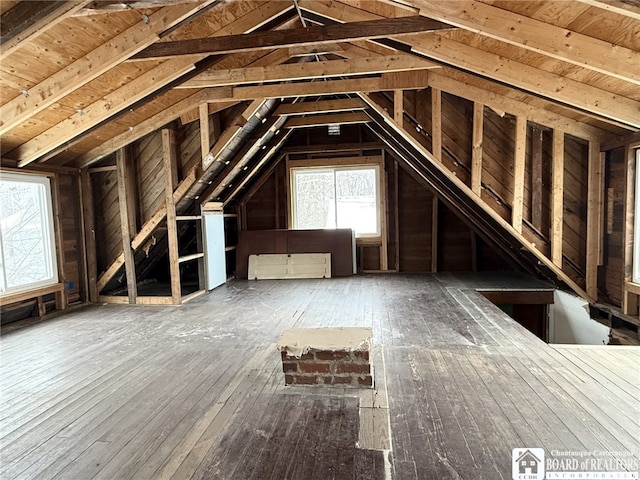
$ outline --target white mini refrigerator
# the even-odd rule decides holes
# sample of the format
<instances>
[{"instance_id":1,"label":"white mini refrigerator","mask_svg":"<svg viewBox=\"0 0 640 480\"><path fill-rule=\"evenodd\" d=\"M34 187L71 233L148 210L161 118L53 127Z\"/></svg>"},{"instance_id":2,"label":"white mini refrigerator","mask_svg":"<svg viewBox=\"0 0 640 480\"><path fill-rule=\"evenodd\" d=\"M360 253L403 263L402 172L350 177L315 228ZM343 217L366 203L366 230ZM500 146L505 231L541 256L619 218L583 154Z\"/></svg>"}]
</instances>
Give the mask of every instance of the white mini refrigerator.
<instances>
[{"instance_id":1,"label":"white mini refrigerator","mask_svg":"<svg viewBox=\"0 0 640 480\"><path fill-rule=\"evenodd\" d=\"M206 276L207 286L207 290L211 290L222 284L226 283L226 261L223 204L219 202L208 202L202 206L202 218Z\"/></svg>"}]
</instances>

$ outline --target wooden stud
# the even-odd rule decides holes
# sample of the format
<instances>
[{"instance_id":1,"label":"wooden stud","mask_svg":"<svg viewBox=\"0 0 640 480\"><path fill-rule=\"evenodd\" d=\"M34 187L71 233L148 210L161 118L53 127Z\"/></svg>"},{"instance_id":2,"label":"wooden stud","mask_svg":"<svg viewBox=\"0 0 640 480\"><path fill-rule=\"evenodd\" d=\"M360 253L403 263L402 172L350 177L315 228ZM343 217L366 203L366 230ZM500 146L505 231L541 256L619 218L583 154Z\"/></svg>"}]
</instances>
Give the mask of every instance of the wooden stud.
<instances>
[{"instance_id":1,"label":"wooden stud","mask_svg":"<svg viewBox=\"0 0 640 480\"><path fill-rule=\"evenodd\" d=\"M126 147L118 151L116 155L117 175L118 200L120 212L120 224L124 258L129 304L135 304L137 295L137 283L134 253L131 245L131 241L133 233L130 229L130 214L129 209L130 201L128 198L129 192L128 188L129 162L130 160Z\"/></svg>"},{"instance_id":2,"label":"wooden stud","mask_svg":"<svg viewBox=\"0 0 640 480\"><path fill-rule=\"evenodd\" d=\"M394 119L399 125L403 126L404 99L404 94L403 90L397 89L399 90L394 90Z\"/></svg>"},{"instance_id":3,"label":"wooden stud","mask_svg":"<svg viewBox=\"0 0 640 480\"><path fill-rule=\"evenodd\" d=\"M383 108L372 99L370 95L362 94L361 97L376 113L384 119L385 123L391 126L397 134L419 152L426 160L430 161L433 166L438 168L460 190L467 193L469 198L480 208L514 237L526 250L530 252L542 263L552 270L556 275L579 295L591 301L595 301L574 281L560 268L555 265L508 222L503 219L499 214L489 207L480 199L476 195L472 195L470 188L466 185L458 178L450 172L442 168L441 164L410 134L398 126Z\"/></svg>"},{"instance_id":4,"label":"wooden stud","mask_svg":"<svg viewBox=\"0 0 640 480\"><path fill-rule=\"evenodd\" d=\"M399 165L398 161L394 159L394 199L395 209L394 213L395 217L395 271L400 273L400 229L399 216L400 218L399 209ZM386 154L386 150L383 150L384 154Z\"/></svg>"},{"instance_id":5,"label":"wooden stud","mask_svg":"<svg viewBox=\"0 0 640 480\"><path fill-rule=\"evenodd\" d=\"M435 273L438 272L438 248L439 226L439 202L438 198L434 194L432 204L432 219L431 228L432 232L431 251L431 271Z\"/></svg>"},{"instance_id":6,"label":"wooden stud","mask_svg":"<svg viewBox=\"0 0 640 480\"><path fill-rule=\"evenodd\" d=\"M513 193L512 214L512 225L518 233L522 233L523 220L524 198L525 164L526 157L527 119L519 115L516 120L515 146L513 176L514 175Z\"/></svg>"},{"instance_id":7,"label":"wooden stud","mask_svg":"<svg viewBox=\"0 0 640 480\"><path fill-rule=\"evenodd\" d=\"M95 233L95 215L92 184L90 175L88 169L82 169L81 174L82 195L81 199L84 218L84 228L85 236L84 240L86 253L88 300L94 303L98 301L97 280L97 263Z\"/></svg>"},{"instance_id":8,"label":"wooden stud","mask_svg":"<svg viewBox=\"0 0 640 480\"><path fill-rule=\"evenodd\" d=\"M543 195L543 131L535 126L532 128L531 157L531 221L534 228L540 232L542 232Z\"/></svg>"},{"instance_id":9,"label":"wooden stud","mask_svg":"<svg viewBox=\"0 0 640 480\"><path fill-rule=\"evenodd\" d=\"M552 187L551 210L551 257L552 261L558 268L562 268L563 264L563 236L564 214L564 157L565 153L564 138L564 132L556 129L553 133L552 168Z\"/></svg>"},{"instance_id":10,"label":"wooden stud","mask_svg":"<svg viewBox=\"0 0 640 480\"><path fill-rule=\"evenodd\" d=\"M53 213L54 229L56 249L58 277L63 286L61 290L56 293L56 309L61 310L67 308L68 302L66 284L64 241L62 223L60 219L60 196L58 176L54 175L50 177L51 181L51 189Z\"/></svg>"},{"instance_id":11,"label":"wooden stud","mask_svg":"<svg viewBox=\"0 0 640 480\"><path fill-rule=\"evenodd\" d=\"M380 270L384 271L388 271L388 230L387 225L388 211L387 207L388 203L387 198L388 194L387 189L387 185L386 164L384 150L382 156L379 166L379 192L380 236L381 240L380 253Z\"/></svg>"},{"instance_id":12,"label":"wooden stud","mask_svg":"<svg viewBox=\"0 0 640 480\"><path fill-rule=\"evenodd\" d=\"M177 157L175 136L175 132L169 128L163 128L162 133L163 157L163 165L165 181L165 200L167 231L168 238L171 285L171 295L173 304L181 304L181 286L178 244L178 235L174 197L174 189L172 172L177 162Z\"/></svg>"},{"instance_id":13,"label":"wooden stud","mask_svg":"<svg viewBox=\"0 0 640 480\"><path fill-rule=\"evenodd\" d=\"M209 152L210 148L210 134L211 136L209 117L209 105L206 103L204 103L199 106L200 128L201 152L202 158Z\"/></svg>"},{"instance_id":14,"label":"wooden stud","mask_svg":"<svg viewBox=\"0 0 640 480\"><path fill-rule=\"evenodd\" d=\"M430 71L429 76L429 86L440 89L448 93L482 103L504 117L504 111L516 116L525 116L530 120L545 126L560 130L582 139L598 139L603 138L603 131L596 128L568 117L553 113L541 108L535 107L523 101L514 100L508 96L502 95L489 91L491 87L490 82L486 80L481 80L468 74L447 69L438 72ZM514 89L509 89L508 92L515 93Z\"/></svg>"},{"instance_id":15,"label":"wooden stud","mask_svg":"<svg viewBox=\"0 0 640 480\"><path fill-rule=\"evenodd\" d=\"M635 229L635 207L636 201L635 184L637 171L636 166L635 149L627 146L625 150L626 161L624 191L623 236L622 240L623 244L622 259L623 260L622 309L623 313L630 315L636 315L638 305L637 296L628 292L628 288L627 284L633 280L633 260Z\"/></svg>"},{"instance_id":16,"label":"wooden stud","mask_svg":"<svg viewBox=\"0 0 640 480\"><path fill-rule=\"evenodd\" d=\"M483 165L483 131L484 109L484 105L478 102L474 102L473 127L472 152L471 179L471 189L476 195L481 196L482 173Z\"/></svg>"},{"instance_id":17,"label":"wooden stud","mask_svg":"<svg viewBox=\"0 0 640 480\"><path fill-rule=\"evenodd\" d=\"M442 161L442 99L441 90L436 88L431 88L431 100L432 122L432 153L437 160Z\"/></svg>"},{"instance_id":18,"label":"wooden stud","mask_svg":"<svg viewBox=\"0 0 640 480\"><path fill-rule=\"evenodd\" d=\"M597 275L600 255L599 252L600 239L603 235L602 228L602 213L603 207L602 186L602 165L600 159L600 147L598 143L589 141L588 176L587 224L586 245L586 288L587 292L592 298L597 299L598 295Z\"/></svg>"}]
</instances>

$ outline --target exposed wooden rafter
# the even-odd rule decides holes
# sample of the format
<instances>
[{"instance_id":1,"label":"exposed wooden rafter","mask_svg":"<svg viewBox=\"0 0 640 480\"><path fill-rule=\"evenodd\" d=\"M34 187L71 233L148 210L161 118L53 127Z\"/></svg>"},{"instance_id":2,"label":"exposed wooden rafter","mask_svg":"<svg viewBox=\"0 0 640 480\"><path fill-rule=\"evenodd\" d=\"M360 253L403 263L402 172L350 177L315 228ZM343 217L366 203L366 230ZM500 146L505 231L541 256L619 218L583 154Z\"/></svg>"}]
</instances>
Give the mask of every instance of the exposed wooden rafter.
<instances>
[{"instance_id":1,"label":"exposed wooden rafter","mask_svg":"<svg viewBox=\"0 0 640 480\"><path fill-rule=\"evenodd\" d=\"M509 59L487 51L438 35L412 35L411 39L412 51L441 62L445 63L486 78L496 80L557 102L577 108L583 113L609 122L613 124L633 129L640 128L640 102L629 98L623 97L551 72ZM300 2L300 7L314 13L339 22L374 20L381 16L353 7L344 5L339 9L332 7L331 3L324 0L305 0Z\"/></svg>"},{"instance_id":2,"label":"exposed wooden rafter","mask_svg":"<svg viewBox=\"0 0 640 480\"><path fill-rule=\"evenodd\" d=\"M49 107L62 98L80 88L142 49L158 40L161 33L208 6L216 0L207 0L199 4L193 4L161 9L148 17L148 22L141 21L59 71L28 90L27 96L21 95L0 106L0 136L31 117ZM26 5L31 2L22 2Z\"/></svg>"},{"instance_id":3,"label":"exposed wooden rafter","mask_svg":"<svg viewBox=\"0 0 640 480\"><path fill-rule=\"evenodd\" d=\"M46 1L21 2L2 16L0 22L0 61L13 52L26 42L40 35L74 14L91 2L93 0L59 1Z\"/></svg>"},{"instance_id":4,"label":"exposed wooden rafter","mask_svg":"<svg viewBox=\"0 0 640 480\"><path fill-rule=\"evenodd\" d=\"M177 88L200 88L229 85L237 85L267 82L276 82L317 79L331 77L347 77L352 76L435 68L440 68L440 66L421 58L407 55L396 55L373 58L365 58L288 64L272 66L239 68L230 70L220 70L212 68L180 84Z\"/></svg>"},{"instance_id":5,"label":"exposed wooden rafter","mask_svg":"<svg viewBox=\"0 0 640 480\"><path fill-rule=\"evenodd\" d=\"M329 44L339 41L348 41L387 37L391 35L397 36L403 34L451 29L450 25L418 16L392 19L385 18L376 20L314 27L257 32L249 35L233 35L156 43L132 57L132 59L154 59L176 56L210 54L224 54L283 47Z\"/></svg>"},{"instance_id":6,"label":"exposed wooden rafter","mask_svg":"<svg viewBox=\"0 0 640 480\"><path fill-rule=\"evenodd\" d=\"M640 52L617 45L613 49L611 43L565 29L474 0L440 0L436 2L417 1L421 14L468 30L567 62L617 78L640 85Z\"/></svg>"},{"instance_id":7,"label":"exposed wooden rafter","mask_svg":"<svg viewBox=\"0 0 640 480\"><path fill-rule=\"evenodd\" d=\"M117 113L130 106L190 71L194 68L194 63L199 57L179 58L163 62L156 67L100 99L79 112L25 143L13 151L12 155L18 158L20 167L25 166L52 151L61 145L113 116ZM270 2L275 5L267 10L257 9L252 12L225 26L221 32L239 32L250 31L265 20L265 16L275 18L292 7L282 2Z\"/></svg>"},{"instance_id":8,"label":"exposed wooden rafter","mask_svg":"<svg viewBox=\"0 0 640 480\"><path fill-rule=\"evenodd\" d=\"M369 116L362 112L342 112L344 113L321 114L311 115L303 117L297 116L299 117L290 118L285 125L285 128L303 128L313 126L323 126L335 124L345 125L350 124L366 123L372 120Z\"/></svg>"}]
</instances>

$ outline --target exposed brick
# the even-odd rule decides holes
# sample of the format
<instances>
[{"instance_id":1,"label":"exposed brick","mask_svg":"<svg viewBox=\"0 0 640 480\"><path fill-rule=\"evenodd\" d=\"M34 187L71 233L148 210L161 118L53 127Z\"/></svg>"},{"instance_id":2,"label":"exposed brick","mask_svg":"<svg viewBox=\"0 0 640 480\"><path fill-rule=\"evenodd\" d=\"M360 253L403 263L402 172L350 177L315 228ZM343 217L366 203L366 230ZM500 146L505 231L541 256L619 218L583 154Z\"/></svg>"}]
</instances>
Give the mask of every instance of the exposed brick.
<instances>
[{"instance_id":1,"label":"exposed brick","mask_svg":"<svg viewBox=\"0 0 640 480\"><path fill-rule=\"evenodd\" d=\"M369 351L356 351L352 353L352 356L357 359L366 360L364 361L369 361Z\"/></svg>"},{"instance_id":2,"label":"exposed brick","mask_svg":"<svg viewBox=\"0 0 640 480\"><path fill-rule=\"evenodd\" d=\"M352 377L350 376L333 376L332 379L333 384L351 384L352 382Z\"/></svg>"},{"instance_id":3,"label":"exposed brick","mask_svg":"<svg viewBox=\"0 0 640 480\"><path fill-rule=\"evenodd\" d=\"M285 374L285 384L289 385L294 383L294 376L290 374Z\"/></svg>"},{"instance_id":4,"label":"exposed brick","mask_svg":"<svg viewBox=\"0 0 640 480\"><path fill-rule=\"evenodd\" d=\"M296 362L288 362L284 361L282 365L283 365L283 372L287 373L290 372L298 372L298 363Z\"/></svg>"},{"instance_id":5,"label":"exposed brick","mask_svg":"<svg viewBox=\"0 0 640 480\"><path fill-rule=\"evenodd\" d=\"M299 362L299 368L301 372L310 373L330 373L330 364L326 363L304 362Z\"/></svg>"},{"instance_id":6,"label":"exposed brick","mask_svg":"<svg viewBox=\"0 0 640 480\"><path fill-rule=\"evenodd\" d=\"M370 368L369 364L360 364L344 363L340 363L336 365L336 373L353 373L366 374L370 373Z\"/></svg>"},{"instance_id":7,"label":"exposed brick","mask_svg":"<svg viewBox=\"0 0 640 480\"><path fill-rule=\"evenodd\" d=\"M343 351L316 351L315 354L317 360L341 360L348 359L350 356L349 352Z\"/></svg>"},{"instance_id":8,"label":"exposed brick","mask_svg":"<svg viewBox=\"0 0 640 480\"><path fill-rule=\"evenodd\" d=\"M287 355L287 353L285 352L281 352L281 357L283 361L295 361L304 360L302 361L310 360L314 360L314 354L312 353L306 353L304 354L300 357L299 358L295 356L291 355Z\"/></svg>"},{"instance_id":9,"label":"exposed brick","mask_svg":"<svg viewBox=\"0 0 640 480\"><path fill-rule=\"evenodd\" d=\"M320 383L319 381L318 383L318 378L315 376L299 375L295 375L293 376L294 380L294 384L306 384L308 385Z\"/></svg>"},{"instance_id":10,"label":"exposed brick","mask_svg":"<svg viewBox=\"0 0 640 480\"><path fill-rule=\"evenodd\" d=\"M359 385L368 386L372 386L373 384L372 377L369 375L365 375L367 376L361 376L357 378L357 381Z\"/></svg>"}]
</instances>

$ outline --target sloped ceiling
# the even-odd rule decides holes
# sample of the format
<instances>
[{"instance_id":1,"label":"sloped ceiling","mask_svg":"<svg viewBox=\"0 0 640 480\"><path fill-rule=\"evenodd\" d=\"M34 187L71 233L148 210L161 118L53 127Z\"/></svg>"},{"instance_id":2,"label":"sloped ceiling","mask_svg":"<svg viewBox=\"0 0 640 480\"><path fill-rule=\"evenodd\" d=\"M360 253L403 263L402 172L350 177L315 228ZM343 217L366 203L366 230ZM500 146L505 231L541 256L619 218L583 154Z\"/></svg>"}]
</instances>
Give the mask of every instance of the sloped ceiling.
<instances>
[{"instance_id":1,"label":"sloped ceiling","mask_svg":"<svg viewBox=\"0 0 640 480\"><path fill-rule=\"evenodd\" d=\"M373 92L431 88L469 99L502 115L510 113L585 140L591 145L614 143L640 131L640 5L634 0L501 1L493 0L295 0L267 1L263 0L21 1L0 2L0 132L2 165L26 169L78 169L93 166L116 151L174 121L209 120L214 112L228 112L233 119L223 132L211 132L215 142L208 153L202 149L202 164L184 175L174 194L179 210L195 198L231 201L276 155L291 130L326 123L370 122L371 128L411 165L418 156L428 160L419 173L431 188L470 218L494 228L484 233L512 252L527 250L524 261L550 270L586 298L596 298L596 292L586 293L546 256L539 253L513 226L496 217L481 219L491 212L452 179L438 183L431 154L416 149L402 140L403 132L384 119L386 113L358 100ZM131 241L137 249L164 217L161 211ZM97 283L102 286L125 264L122 253ZM320 109L337 98L347 107ZM463 197L460 203L447 198L446 190ZM312 122L299 117L312 112ZM291 117L285 110L297 110Z\"/></svg>"},{"instance_id":2,"label":"sloped ceiling","mask_svg":"<svg viewBox=\"0 0 640 480\"><path fill-rule=\"evenodd\" d=\"M562 2L530 1L481 1L303 0L298 1L160 0L121 2L80 0L67 2L2 2L0 113L3 164L87 167L109 153L207 102L214 112L246 100L302 96L307 92L341 92L453 85L489 99L499 97L585 129L604 140L640 129L640 6L630 1L571 0ZM412 81L409 75L393 76L395 72L429 72ZM293 88L280 85L293 80L302 84ZM316 80L329 79L323 90Z\"/></svg>"}]
</instances>

